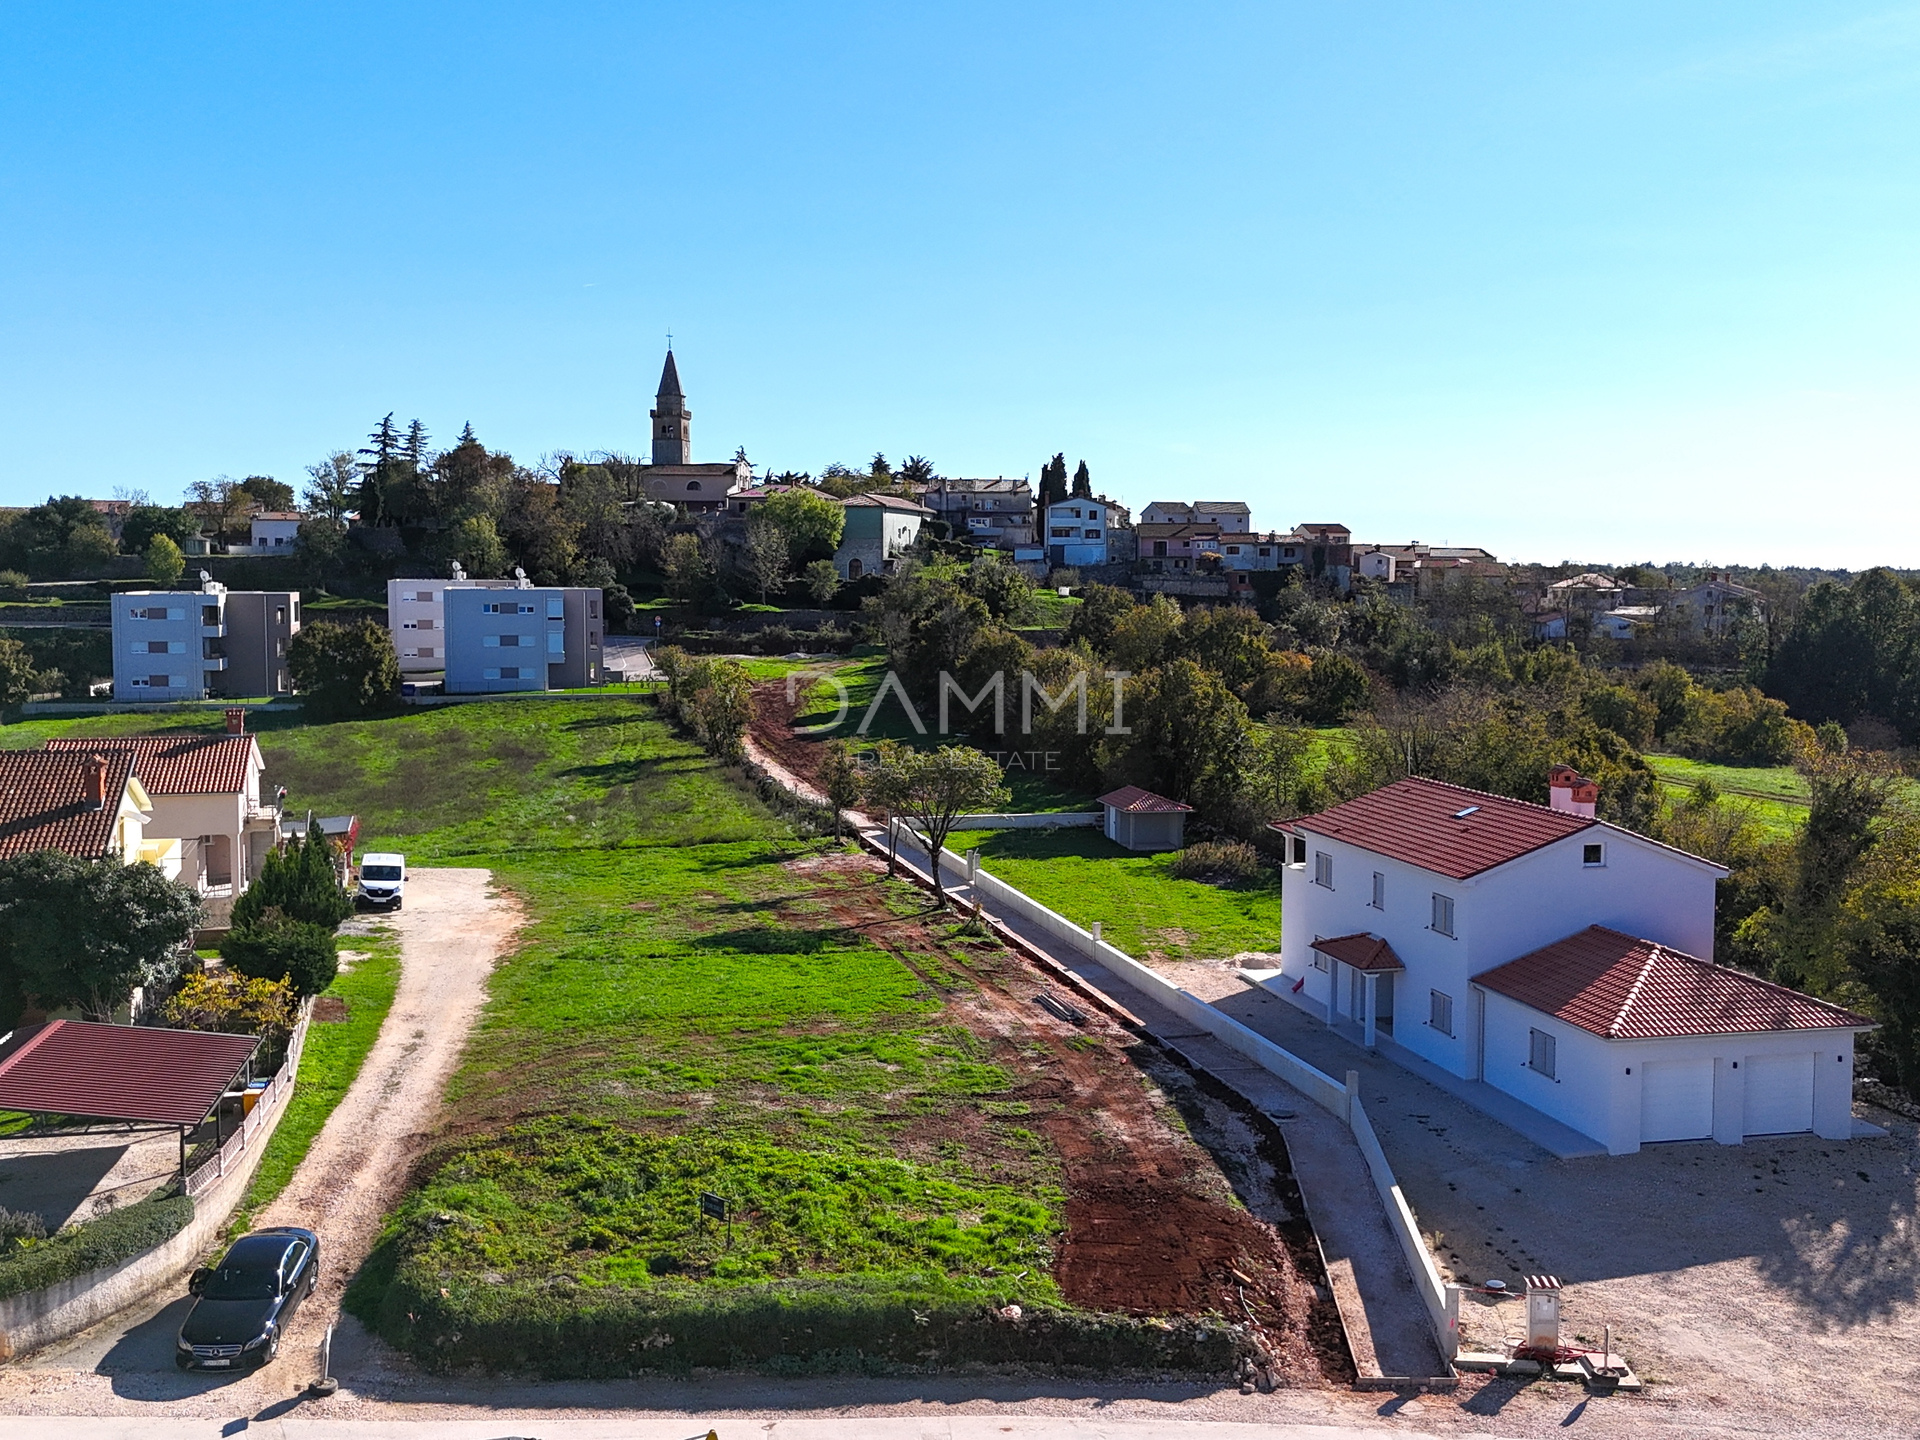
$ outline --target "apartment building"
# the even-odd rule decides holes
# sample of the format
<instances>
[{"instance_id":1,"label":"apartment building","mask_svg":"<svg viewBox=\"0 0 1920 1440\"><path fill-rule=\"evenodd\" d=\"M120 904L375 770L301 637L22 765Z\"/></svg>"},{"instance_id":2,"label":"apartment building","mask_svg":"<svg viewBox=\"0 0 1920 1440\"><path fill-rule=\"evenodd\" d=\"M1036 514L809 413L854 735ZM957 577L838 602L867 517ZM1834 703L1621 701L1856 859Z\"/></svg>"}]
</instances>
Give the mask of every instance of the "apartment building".
<instances>
[{"instance_id":1,"label":"apartment building","mask_svg":"<svg viewBox=\"0 0 1920 1440\"><path fill-rule=\"evenodd\" d=\"M121 592L112 599L114 698L121 701L170 700L287 695L293 693L287 659L292 640L300 628L300 594L296 591L233 591L203 575L198 590Z\"/></svg>"},{"instance_id":2,"label":"apartment building","mask_svg":"<svg viewBox=\"0 0 1920 1440\"><path fill-rule=\"evenodd\" d=\"M446 625L445 592L449 589L511 589L518 583L512 579L468 579L462 574L451 580L408 578L388 580L388 624L403 676L444 670L446 659Z\"/></svg>"},{"instance_id":3,"label":"apartment building","mask_svg":"<svg viewBox=\"0 0 1920 1440\"><path fill-rule=\"evenodd\" d=\"M540 587L520 583L505 588L448 585L443 589L445 688L448 694L501 693L573 688L602 684L605 678L603 592L591 587Z\"/></svg>"}]
</instances>

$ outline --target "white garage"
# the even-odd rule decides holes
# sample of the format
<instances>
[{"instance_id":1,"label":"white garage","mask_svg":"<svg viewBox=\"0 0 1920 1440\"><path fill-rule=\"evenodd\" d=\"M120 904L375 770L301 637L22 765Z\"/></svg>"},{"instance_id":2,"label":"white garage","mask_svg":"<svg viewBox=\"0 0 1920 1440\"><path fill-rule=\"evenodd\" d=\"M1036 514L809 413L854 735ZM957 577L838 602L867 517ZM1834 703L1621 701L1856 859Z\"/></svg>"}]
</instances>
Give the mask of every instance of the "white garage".
<instances>
[{"instance_id":1,"label":"white garage","mask_svg":"<svg viewBox=\"0 0 1920 1440\"><path fill-rule=\"evenodd\" d=\"M1744 1111L1743 1135L1753 1136L1807 1132L1814 1129L1815 1085L1817 1056L1811 1052L1795 1054L1747 1055L1742 1062Z\"/></svg>"},{"instance_id":2,"label":"white garage","mask_svg":"<svg viewBox=\"0 0 1920 1440\"><path fill-rule=\"evenodd\" d=\"M1643 1143L1711 1138L1714 1130L1714 1060L1710 1057L1649 1061L1642 1064L1640 1139Z\"/></svg>"},{"instance_id":3,"label":"white garage","mask_svg":"<svg viewBox=\"0 0 1920 1440\"><path fill-rule=\"evenodd\" d=\"M1852 1137L1853 1040L1874 1022L1829 1003L1623 932L1596 925L1473 978L1481 999L1481 1079L1605 1145L1612 1154L1632 1153L1647 1143L1714 1140L1735 1145L1750 1137L1812 1133L1834 1141Z\"/></svg>"}]
</instances>

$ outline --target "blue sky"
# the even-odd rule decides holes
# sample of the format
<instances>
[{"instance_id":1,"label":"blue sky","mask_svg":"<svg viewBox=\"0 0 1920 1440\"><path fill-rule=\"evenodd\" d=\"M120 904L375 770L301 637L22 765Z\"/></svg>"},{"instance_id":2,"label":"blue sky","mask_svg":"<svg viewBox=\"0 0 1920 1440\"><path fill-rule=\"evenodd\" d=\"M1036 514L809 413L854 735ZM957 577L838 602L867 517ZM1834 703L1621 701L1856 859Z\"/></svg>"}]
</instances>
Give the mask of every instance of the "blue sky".
<instances>
[{"instance_id":1,"label":"blue sky","mask_svg":"<svg viewBox=\"0 0 1920 1440\"><path fill-rule=\"evenodd\" d=\"M694 413L695 455L801 469L921 451L948 474L1033 474L1058 449L1118 499L1246 498L1262 528L1339 519L1364 539L1484 544L1505 557L1920 565L1914 498L1920 422L1920 7L1833 3L1361 4L720 5L9 7L0 17L0 504L131 487L171 500L194 478L267 472L288 480L392 411L447 441L464 424L516 455L640 448L669 327Z\"/></svg>"}]
</instances>

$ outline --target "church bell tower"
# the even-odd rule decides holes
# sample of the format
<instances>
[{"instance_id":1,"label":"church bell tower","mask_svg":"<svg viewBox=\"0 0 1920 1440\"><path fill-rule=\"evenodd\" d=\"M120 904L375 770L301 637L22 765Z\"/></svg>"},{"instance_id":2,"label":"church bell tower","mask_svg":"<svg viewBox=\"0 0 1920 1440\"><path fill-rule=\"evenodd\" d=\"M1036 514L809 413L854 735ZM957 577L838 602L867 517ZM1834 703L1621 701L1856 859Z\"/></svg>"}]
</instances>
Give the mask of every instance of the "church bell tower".
<instances>
[{"instance_id":1,"label":"church bell tower","mask_svg":"<svg viewBox=\"0 0 1920 1440\"><path fill-rule=\"evenodd\" d=\"M691 463L690 430L690 412L686 406L673 353L668 349L654 409L650 413L653 427L651 457L653 465L685 465Z\"/></svg>"}]
</instances>

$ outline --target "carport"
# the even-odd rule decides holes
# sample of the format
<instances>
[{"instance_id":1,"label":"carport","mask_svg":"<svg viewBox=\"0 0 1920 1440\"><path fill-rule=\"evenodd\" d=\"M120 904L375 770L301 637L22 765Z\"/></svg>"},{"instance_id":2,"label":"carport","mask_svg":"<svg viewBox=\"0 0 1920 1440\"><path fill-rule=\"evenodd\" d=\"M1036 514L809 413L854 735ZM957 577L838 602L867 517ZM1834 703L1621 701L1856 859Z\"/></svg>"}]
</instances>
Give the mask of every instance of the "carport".
<instances>
[{"instance_id":1,"label":"carport","mask_svg":"<svg viewBox=\"0 0 1920 1440\"><path fill-rule=\"evenodd\" d=\"M178 1128L182 1183L186 1181L187 1133L214 1117L216 1148L223 1138L218 1110L221 1101L248 1070L259 1040L256 1036L103 1024L57 1019L18 1029L0 1045L0 1109Z\"/></svg>"}]
</instances>

